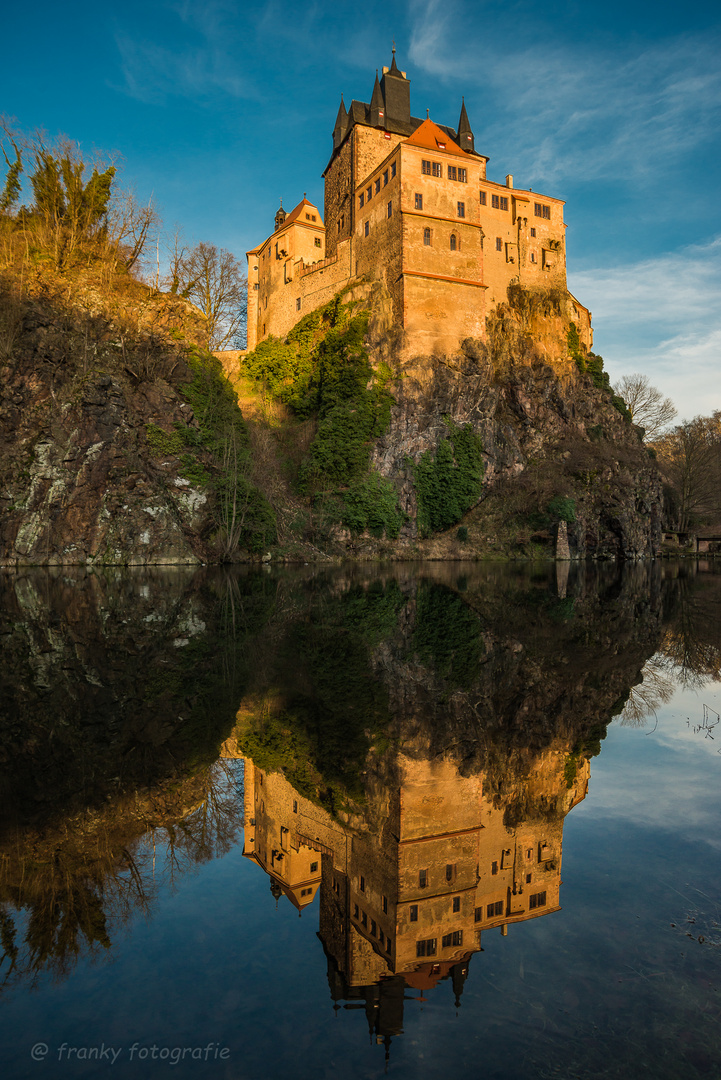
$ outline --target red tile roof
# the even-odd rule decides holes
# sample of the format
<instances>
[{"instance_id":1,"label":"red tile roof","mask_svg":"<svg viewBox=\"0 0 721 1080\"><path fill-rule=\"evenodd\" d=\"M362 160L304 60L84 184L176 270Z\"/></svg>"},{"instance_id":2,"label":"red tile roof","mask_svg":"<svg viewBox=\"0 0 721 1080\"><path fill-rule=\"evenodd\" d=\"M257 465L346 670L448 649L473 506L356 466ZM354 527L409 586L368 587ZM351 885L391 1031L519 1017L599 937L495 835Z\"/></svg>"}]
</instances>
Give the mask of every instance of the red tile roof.
<instances>
[{"instance_id":1,"label":"red tile roof","mask_svg":"<svg viewBox=\"0 0 721 1080\"><path fill-rule=\"evenodd\" d=\"M413 145L430 150L435 153L443 153L466 158L470 156L444 131L428 117L405 142L404 145Z\"/></svg>"}]
</instances>

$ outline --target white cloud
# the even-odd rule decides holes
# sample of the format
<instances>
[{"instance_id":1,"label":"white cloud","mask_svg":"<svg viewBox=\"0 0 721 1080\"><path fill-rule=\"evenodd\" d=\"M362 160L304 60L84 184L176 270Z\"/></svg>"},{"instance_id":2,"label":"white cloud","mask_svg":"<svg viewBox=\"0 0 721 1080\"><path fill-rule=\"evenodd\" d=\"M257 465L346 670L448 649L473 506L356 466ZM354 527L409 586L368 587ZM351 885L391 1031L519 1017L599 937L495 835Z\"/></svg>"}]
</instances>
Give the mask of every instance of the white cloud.
<instances>
[{"instance_id":1,"label":"white cloud","mask_svg":"<svg viewBox=\"0 0 721 1080\"><path fill-rule=\"evenodd\" d=\"M575 273L569 279L570 289L592 310L595 333L595 347L604 357L612 382L624 374L640 371L673 400L682 419L721 409L721 237L710 242L623 266L594 268Z\"/></svg>"},{"instance_id":2,"label":"white cloud","mask_svg":"<svg viewBox=\"0 0 721 1080\"><path fill-rule=\"evenodd\" d=\"M230 23L234 11L223 0L216 0L201 7L186 2L179 4L174 13L190 32L192 42L171 47L149 40L140 40L121 30L116 33L124 84L121 88L131 96L148 103L162 104L170 97L190 97L202 100L219 93L235 98L256 96L257 92L249 81L240 74L241 67L234 49L235 34ZM172 37L176 40L178 31L174 26Z\"/></svg>"},{"instance_id":3,"label":"white cloud","mask_svg":"<svg viewBox=\"0 0 721 1080\"><path fill-rule=\"evenodd\" d=\"M452 0L428 0L419 6L414 4L410 57L413 64L444 83L462 83L471 120L482 135L482 149L493 156L497 146L527 184L556 183L565 176L588 180L630 178L672 169L677 160L695 146L715 140L721 118L721 69L718 63L719 42L714 35L678 37L647 46L616 41L613 50L552 39L545 28L523 19L509 41L507 19L497 23L493 9Z\"/></svg>"}]
</instances>

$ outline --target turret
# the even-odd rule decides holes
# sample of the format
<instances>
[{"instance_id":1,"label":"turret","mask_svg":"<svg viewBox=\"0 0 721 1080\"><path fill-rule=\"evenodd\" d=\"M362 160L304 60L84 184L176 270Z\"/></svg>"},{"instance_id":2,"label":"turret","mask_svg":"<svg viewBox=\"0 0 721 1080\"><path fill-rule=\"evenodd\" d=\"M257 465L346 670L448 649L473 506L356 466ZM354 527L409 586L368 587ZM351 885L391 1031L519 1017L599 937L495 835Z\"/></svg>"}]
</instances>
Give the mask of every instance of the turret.
<instances>
[{"instance_id":1,"label":"turret","mask_svg":"<svg viewBox=\"0 0 721 1080\"><path fill-rule=\"evenodd\" d=\"M370 104L370 124L373 126L385 127L385 107L378 77L377 69L374 86Z\"/></svg>"},{"instance_id":2,"label":"turret","mask_svg":"<svg viewBox=\"0 0 721 1080\"><path fill-rule=\"evenodd\" d=\"M343 95L341 95L341 100L333 131L333 149L336 150L341 144L347 132L348 118L348 114L343 101Z\"/></svg>"},{"instance_id":3,"label":"turret","mask_svg":"<svg viewBox=\"0 0 721 1080\"><path fill-rule=\"evenodd\" d=\"M275 216L275 231L279 230L285 222L287 215L282 206L282 198L280 201L280 207Z\"/></svg>"},{"instance_id":4,"label":"turret","mask_svg":"<svg viewBox=\"0 0 721 1080\"><path fill-rule=\"evenodd\" d=\"M465 107L464 99L462 99L462 106L458 126L458 143L463 150L471 152L475 151L474 142L474 136L470 125Z\"/></svg>"}]
</instances>

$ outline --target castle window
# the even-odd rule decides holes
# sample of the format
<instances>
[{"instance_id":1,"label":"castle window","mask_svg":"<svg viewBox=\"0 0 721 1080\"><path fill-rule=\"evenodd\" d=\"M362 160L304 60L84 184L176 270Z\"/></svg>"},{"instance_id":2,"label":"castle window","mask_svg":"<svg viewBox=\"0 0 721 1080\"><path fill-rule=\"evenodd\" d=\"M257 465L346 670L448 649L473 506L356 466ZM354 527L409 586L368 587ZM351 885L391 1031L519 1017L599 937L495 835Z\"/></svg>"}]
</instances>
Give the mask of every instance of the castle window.
<instances>
[{"instance_id":1,"label":"castle window","mask_svg":"<svg viewBox=\"0 0 721 1080\"><path fill-rule=\"evenodd\" d=\"M367 219L364 226L364 235L367 237L369 234L369 222Z\"/></svg>"},{"instance_id":2,"label":"castle window","mask_svg":"<svg viewBox=\"0 0 721 1080\"><path fill-rule=\"evenodd\" d=\"M299 311L301 310L301 299L299 296L296 300L296 310Z\"/></svg>"},{"instance_id":3,"label":"castle window","mask_svg":"<svg viewBox=\"0 0 721 1080\"><path fill-rule=\"evenodd\" d=\"M496 239L496 250L498 251L502 251L503 249L503 245L502 238L498 237Z\"/></svg>"},{"instance_id":4,"label":"castle window","mask_svg":"<svg viewBox=\"0 0 721 1080\"><path fill-rule=\"evenodd\" d=\"M321 239L317 236L314 241L314 244L316 248L321 248Z\"/></svg>"},{"instance_id":5,"label":"castle window","mask_svg":"<svg viewBox=\"0 0 721 1080\"><path fill-rule=\"evenodd\" d=\"M451 234L450 241L450 251L457 251L457 238L455 234Z\"/></svg>"},{"instance_id":6,"label":"castle window","mask_svg":"<svg viewBox=\"0 0 721 1080\"><path fill-rule=\"evenodd\" d=\"M460 912L460 900L461 900L460 896L453 897L452 905L452 909L454 913Z\"/></svg>"},{"instance_id":7,"label":"castle window","mask_svg":"<svg viewBox=\"0 0 721 1080\"><path fill-rule=\"evenodd\" d=\"M500 200L498 195L496 194L492 194L492 205L495 209L500 207Z\"/></svg>"},{"instance_id":8,"label":"castle window","mask_svg":"<svg viewBox=\"0 0 721 1080\"><path fill-rule=\"evenodd\" d=\"M358 904L354 904L354 918L358 919L359 917L359 908Z\"/></svg>"},{"instance_id":9,"label":"castle window","mask_svg":"<svg viewBox=\"0 0 721 1080\"><path fill-rule=\"evenodd\" d=\"M255 291L259 290L259 284L255 283L253 287L253 288Z\"/></svg>"},{"instance_id":10,"label":"castle window","mask_svg":"<svg viewBox=\"0 0 721 1080\"><path fill-rule=\"evenodd\" d=\"M462 931L460 930L442 937L442 947L447 948L462 945Z\"/></svg>"},{"instance_id":11,"label":"castle window","mask_svg":"<svg viewBox=\"0 0 721 1080\"><path fill-rule=\"evenodd\" d=\"M385 187L388 183L389 179L389 171L386 169L383 174L383 184Z\"/></svg>"},{"instance_id":12,"label":"castle window","mask_svg":"<svg viewBox=\"0 0 721 1080\"><path fill-rule=\"evenodd\" d=\"M497 875L498 873L498 863L497 861L493 861L491 867L491 871L492 875Z\"/></svg>"},{"instance_id":13,"label":"castle window","mask_svg":"<svg viewBox=\"0 0 721 1080\"><path fill-rule=\"evenodd\" d=\"M360 875L359 882L359 888L361 892L365 892L365 879L363 875Z\"/></svg>"},{"instance_id":14,"label":"castle window","mask_svg":"<svg viewBox=\"0 0 721 1080\"><path fill-rule=\"evenodd\" d=\"M458 181L465 183L467 182L467 170L464 168L458 168Z\"/></svg>"},{"instance_id":15,"label":"castle window","mask_svg":"<svg viewBox=\"0 0 721 1080\"><path fill-rule=\"evenodd\" d=\"M508 211L509 207L509 202L508 197L500 196L500 209Z\"/></svg>"},{"instance_id":16,"label":"castle window","mask_svg":"<svg viewBox=\"0 0 721 1080\"><path fill-rule=\"evenodd\" d=\"M371 919L371 923L370 932L373 937L377 936L377 928L376 921Z\"/></svg>"},{"instance_id":17,"label":"castle window","mask_svg":"<svg viewBox=\"0 0 721 1080\"><path fill-rule=\"evenodd\" d=\"M476 907L474 910L474 921L477 922L482 921L483 915L483 907Z\"/></svg>"},{"instance_id":18,"label":"castle window","mask_svg":"<svg viewBox=\"0 0 721 1080\"><path fill-rule=\"evenodd\" d=\"M536 256L535 252L531 252L530 259L531 262L534 263L536 262Z\"/></svg>"},{"instance_id":19,"label":"castle window","mask_svg":"<svg viewBox=\"0 0 721 1080\"><path fill-rule=\"evenodd\" d=\"M417 941L417 957L435 956L436 954L437 939L429 939L425 940Z\"/></svg>"},{"instance_id":20,"label":"castle window","mask_svg":"<svg viewBox=\"0 0 721 1080\"><path fill-rule=\"evenodd\" d=\"M442 178L442 166L440 163L434 162L432 164L432 176Z\"/></svg>"},{"instance_id":21,"label":"castle window","mask_svg":"<svg viewBox=\"0 0 721 1080\"><path fill-rule=\"evenodd\" d=\"M314 862L310 864L310 872L312 873L316 873L318 869L318 862Z\"/></svg>"},{"instance_id":22,"label":"castle window","mask_svg":"<svg viewBox=\"0 0 721 1080\"><path fill-rule=\"evenodd\" d=\"M365 911L361 911L361 923L363 927L367 927L367 915Z\"/></svg>"},{"instance_id":23,"label":"castle window","mask_svg":"<svg viewBox=\"0 0 721 1080\"><path fill-rule=\"evenodd\" d=\"M384 894L382 897L382 908L384 913L387 913L388 909L388 902L387 898Z\"/></svg>"},{"instance_id":24,"label":"castle window","mask_svg":"<svg viewBox=\"0 0 721 1080\"><path fill-rule=\"evenodd\" d=\"M457 170L455 166L448 165L447 168L447 175L448 179L453 180L457 180Z\"/></svg>"},{"instance_id":25,"label":"castle window","mask_svg":"<svg viewBox=\"0 0 721 1080\"><path fill-rule=\"evenodd\" d=\"M310 221L311 219L311 215L308 213L305 214L306 219Z\"/></svg>"},{"instance_id":26,"label":"castle window","mask_svg":"<svg viewBox=\"0 0 721 1080\"><path fill-rule=\"evenodd\" d=\"M546 905L546 892L544 891L530 896L529 907L532 910Z\"/></svg>"},{"instance_id":27,"label":"castle window","mask_svg":"<svg viewBox=\"0 0 721 1080\"><path fill-rule=\"evenodd\" d=\"M386 941L386 951L389 955L391 952L392 944L392 940L389 936Z\"/></svg>"},{"instance_id":28,"label":"castle window","mask_svg":"<svg viewBox=\"0 0 721 1080\"><path fill-rule=\"evenodd\" d=\"M367 201L370 201L372 197L372 186L369 186L366 191L366 197Z\"/></svg>"},{"instance_id":29,"label":"castle window","mask_svg":"<svg viewBox=\"0 0 721 1080\"><path fill-rule=\"evenodd\" d=\"M360 193L359 198L359 208L363 208L365 199L364 193Z\"/></svg>"},{"instance_id":30,"label":"castle window","mask_svg":"<svg viewBox=\"0 0 721 1080\"><path fill-rule=\"evenodd\" d=\"M425 246L431 246L431 228L425 227L423 234L423 241Z\"/></svg>"},{"instance_id":31,"label":"castle window","mask_svg":"<svg viewBox=\"0 0 721 1080\"><path fill-rule=\"evenodd\" d=\"M379 193L381 185L381 181L378 177L375 182L375 194Z\"/></svg>"},{"instance_id":32,"label":"castle window","mask_svg":"<svg viewBox=\"0 0 721 1080\"><path fill-rule=\"evenodd\" d=\"M503 901L498 901L488 905L487 908L487 917L491 918L503 915Z\"/></svg>"},{"instance_id":33,"label":"castle window","mask_svg":"<svg viewBox=\"0 0 721 1080\"><path fill-rule=\"evenodd\" d=\"M428 873L427 869L419 870L419 887L423 888L427 887L428 883Z\"/></svg>"},{"instance_id":34,"label":"castle window","mask_svg":"<svg viewBox=\"0 0 721 1080\"><path fill-rule=\"evenodd\" d=\"M536 237L536 231L535 227L531 227L530 232L530 236L532 237Z\"/></svg>"},{"instance_id":35,"label":"castle window","mask_svg":"<svg viewBox=\"0 0 721 1080\"><path fill-rule=\"evenodd\" d=\"M392 202L389 201L387 205L387 216L389 219L392 215Z\"/></svg>"},{"instance_id":36,"label":"castle window","mask_svg":"<svg viewBox=\"0 0 721 1080\"><path fill-rule=\"evenodd\" d=\"M485 191L479 191L479 199L480 205L484 206L487 205L487 196Z\"/></svg>"},{"instance_id":37,"label":"castle window","mask_svg":"<svg viewBox=\"0 0 721 1080\"><path fill-rule=\"evenodd\" d=\"M465 217L465 203L459 201L457 204L457 215L460 219Z\"/></svg>"},{"instance_id":38,"label":"castle window","mask_svg":"<svg viewBox=\"0 0 721 1080\"><path fill-rule=\"evenodd\" d=\"M396 162L391 163L391 178L394 178L396 175Z\"/></svg>"},{"instance_id":39,"label":"castle window","mask_svg":"<svg viewBox=\"0 0 721 1080\"><path fill-rule=\"evenodd\" d=\"M431 175L431 161L423 159L422 162L422 175Z\"/></svg>"},{"instance_id":40,"label":"castle window","mask_svg":"<svg viewBox=\"0 0 721 1080\"><path fill-rule=\"evenodd\" d=\"M418 921L418 905L410 905L409 914L409 918L411 922Z\"/></svg>"},{"instance_id":41,"label":"castle window","mask_svg":"<svg viewBox=\"0 0 721 1080\"><path fill-rule=\"evenodd\" d=\"M534 203L534 212L535 216L544 218L545 219L550 219L551 217L550 206L543 204L538 203Z\"/></svg>"},{"instance_id":42,"label":"castle window","mask_svg":"<svg viewBox=\"0 0 721 1080\"><path fill-rule=\"evenodd\" d=\"M421 193L415 193L415 210L423 210L423 197Z\"/></svg>"}]
</instances>

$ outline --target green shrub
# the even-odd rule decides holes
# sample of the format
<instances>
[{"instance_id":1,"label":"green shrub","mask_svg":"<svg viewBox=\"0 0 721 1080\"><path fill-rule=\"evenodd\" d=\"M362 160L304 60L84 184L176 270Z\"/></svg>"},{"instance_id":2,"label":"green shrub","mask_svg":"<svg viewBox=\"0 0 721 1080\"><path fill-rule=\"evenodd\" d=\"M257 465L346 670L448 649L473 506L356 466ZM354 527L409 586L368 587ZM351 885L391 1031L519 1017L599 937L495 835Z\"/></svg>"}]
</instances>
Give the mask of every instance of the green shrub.
<instances>
[{"instance_id":1,"label":"green shrub","mask_svg":"<svg viewBox=\"0 0 721 1080\"><path fill-rule=\"evenodd\" d=\"M481 440L470 425L459 427L446 417L445 422L449 430L449 436L441 441L434 455L427 450L416 464L410 462L414 477L418 506L418 528L422 536L448 528L457 522L467 510L477 502L482 490L483 469Z\"/></svg>"},{"instance_id":2,"label":"green shrub","mask_svg":"<svg viewBox=\"0 0 721 1080\"><path fill-rule=\"evenodd\" d=\"M457 540L464 543L468 541L468 530L466 526L461 526L457 531L456 536Z\"/></svg>"},{"instance_id":3,"label":"green shrub","mask_svg":"<svg viewBox=\"0 0 721 1080\"><path fill-rule=\"evenodd\" d=\"M576 509L575 500L569 497L557 495L548 503L548 512L553 518L570 523L575 522L576 518Z\"/></svg>"},{"instance_id":4,"label":"green shrub","mask_svg":"<svg viewBox=\"0 0 721 1080\"><path fill-rule=\"evenodd\" d=\"M353 482L347 490L338 493L343 502L341 517L342 523L354 533L360 533L367 529L373 536L397 539L406 516L398 504L397 492L392 482L376 473L371 473Z\"/></svg>"}]
</instances>

